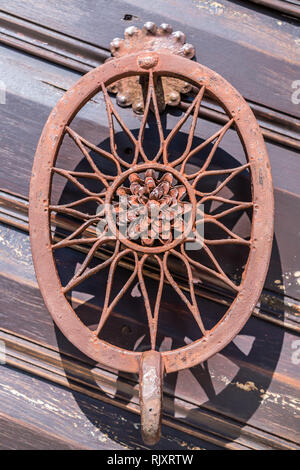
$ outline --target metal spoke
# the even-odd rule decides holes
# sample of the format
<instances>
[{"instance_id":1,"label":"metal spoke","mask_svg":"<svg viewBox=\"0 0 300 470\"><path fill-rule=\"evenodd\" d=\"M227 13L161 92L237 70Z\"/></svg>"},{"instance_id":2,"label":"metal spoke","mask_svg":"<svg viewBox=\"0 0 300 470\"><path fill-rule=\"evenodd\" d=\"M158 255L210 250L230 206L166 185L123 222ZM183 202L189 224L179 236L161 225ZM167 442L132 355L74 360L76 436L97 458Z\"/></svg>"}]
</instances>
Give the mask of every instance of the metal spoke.
<instances>
[{"instance_id":1,"label":"metal spoke","mask_svg":"<svg viewBox=\"0 0 300 470\"><path fill-rule=\"evenodd\" d=\"M150 334L151 344L152 349L155 349L157 332L158 324L158 316L160 307L163 288L164 282L164 270L162 261L158 255L153 255L158 264L160 269L159 284L153 314L151 307L147 290L144 279L143 270L144 264L149 256L149 255L145 253L139 262L138 269L138 274L139 282L143 296L147 315Z\"/></svg>"},{"instance_id":2,"label":"metal spoke","mask_svg":"<svg viewBox=\"0 0 300 470\"><path fill-rule=\"evenodd\" d=\"M223 137L229 128L230 128L234 121L233 117L228 123L227 123L218 131L196 147L192 150L189 153L185 158L182 164L181 169L181 173L185 173L185 167L190 158L202 150L208 145L215 140L216 140L211 150L202 167L196 173L192 174L187 174L186 176L188 180L193 179L202 174L208 168Z\"/></svg>"},{"instance_id":3,"label":"metal spoke","mask_svg":"<svg viewBox=\"0 0 300 470\"><path fill-rule=\"evenodd\" d=\"M113 254L107 259L93 268L92 268L87 271L86 270L88 266L92 260L97 250L103 245L107 243L112 241L112 238L104 236L96 240L86 256L86 257L82 265L76 274L72 278L69 282L63 289L63 291L65 294L84 281L90 277L96 274L101 270L105 269L114 259L117 255L119 251L120 243L121 242L117 241L115 247Z\"/></svg>"},{"instance_id":4,"label":"metal spoke","mask_svg":"<svg viewBox=\"0 0 300 470\"><path fill-rule=\"evenodd\" d=\"M163 151L164 145L164 136L160 116L155 89L153 75L152 71L150 71L149 76L149 80L148 89L145 107L143 118L139 133L138 140L139 151L142 157L145 162L156 162L160 157ZM153 104L153 111L155 116L159 137L160 145L159 149L154 158L150 159L145 154L143 147L143 141L145 129L149 115L151 103Z\"/></svg>"},{"instance_id":5,"label":"metal spoke","mask_svg":"<svg viewBox=\"0 0 300 470\"><path fill-rule=\"evenodd\" d=\"M193 315L201 331L204 336L206 335L206 331L203 324L198 307L197 302L195 295L194 288L193 277L191 268L189 260L184 253L180 253L174 250L170 250L165 253L163 260L163 264L165 275L170 284L174 289L186 305ZM177 283L174 279L168 268L168 258L171 253L176 257L180 259L184 264L187 272L188 278L189 289L191 297L191 302L190 302Z\"/></svg>"},{"instance_id":6,"label":"metal spoke","mask_svg":"<svg viewBox=\"0 0 300 470\"><path fill-rule=\"evenodd\" d=\"M88 196L77 201L73 201L73 202L67 204L57 205L50 205L49 208L52 211L69 215L77 218L83 220L95 219L95 214L87 214L81 211L74 209L73 208L81 204L82 204L93 201L97 202L100 206L101 203L103 206L103 201L101 198L93 196ZM99 217L103 215L103 209L101 212L97 212L97 216Z\"/></svg>"},{"instance_id":7,"label":"metal spoke","mask_svg":"<svg viewBox=\"0 0 300 470\"><path fill-rule=\"evenodd\" d=\"M228 235L232 238L228 239L229 240L230 240L234 243L236 243L248 245L249 241L244 239L236 234L217 219L213 216L207 215L205 215L203 219L201 219L196 222L196 226L197 226L204 223L210 223L214 224L220 228ZM210 244L220 244L220 239L211 240L209 239L205 239L204 241L209 243Z\"/></svg>"},{"instance_id":8,"label":"metal spoke","mask_svg":"<svg viewBox=\"0 0 300 470\"><path fill-rule=\"evenodd\" d=\"M198 120L198 116L201 103L205 90L205 86L202 86L199 91L197 95L183 116L169 134L165 141L164 152L164 163L169 165L175 167L181 163L188 156L193 142L196 125ZM186 148L183 154L177 159L173 162L168 162L168 146L175 136L179 131L186 121L193 111L193 117L190 129L187 143Z\"/></svg>"},{"instance_id":9,"label":"metal spoke","mask_svg":"<svg viewBox=\"0 0 300 470\"><path fill-rule=\"evenodd\" d=\"M240 211L248 209L254 206L252 202L244 202L246 203L241 202L240 204L236 204L231 208L223 211L216 214L212 214L208 215L205 216L207 220L210 220L211 218L217 220L230 214Z\"/></svg>"},{"instance_id":10,"label":"metal spoke","mask_svg":"<svg viewBox=\"0 0 300 470\"><path fill-rule=\"evenodd\" d=\"M107 175L102 172L95 163L93 159L90 155L88 151L86 150L85 146L96 153L100 156L114 163L116 167L117 174L121 174L121 168L119 163L117 159L113 155L88 141L73 130L70 127L66 126L66 131L69 135L74 141L81 151L87 160L94 172L96 174L106 187L108 187L108 183L107 180L113 180L115 177L111 175Z\"/></svg>"},{"instance_id":11,"label":"metal spoke","mask_svg":"<svg viewBox=\"0 0 300 470\"><path fill-rule=\"evenodd\" d=\"M99 237L76 238L78 234L79 235L85 231L91 225L95 223L100 221L100 217L93 217L95 218L89 220L85 222L79 227L71 234L64 239L60 241L53 245L52 244L52 249L54 250L60 248L71 246L78 244L83 244L90 243L94 241L97 241Z\"/></svg>"},{"instance_id":12,"label":"metal spoke","mask_svg":"<svg viewBox=\"0 0 300 470\"><path fill-rule=\"evenodd\" d=\"M133 281L137 274L138 268L138 257L137 253L129 249L125 249L114 258L110 266L107 282L106 292L104 304L101 316L100 321L96 330L95 333L98 336L102 329L110 314L115 306L120 300L124 295L131 285ZM132 252L135 262L135 266L133 271L129 278L117 295L114 298L110 303L111 290L115 272L118 263L122 258Z\"/></svg>"},{"instance_id":13,"label":"metal spoke","mask_svg":"<svg viewBox=\"0 0 300 470\"><path fill-rule=\"evenodd\" d=\"M238 292L240 289L240 287L233 283L230 279L225 273L222 269L220 265L211 251L202 240L202 247L212 262L215 267L217 271L216 271L201 263L188 256L184 248L184 245L181 246L181 252L186 258L190 264L203 271L208 273L214 277L222 281L230 287L233 291Z\"/></svg>"},{"instance_id":14,"label":"metal spoke","mask_svg":"<svg viewBox=\"0 0 300 470\"><path fill-rule=\"evenodd\" d=\"M105 102L109 126L110 141L111 151L113 155L117 160L120 164L129 169L131 166L136 164L138 158L139 150L138 142L129 129L125 124L118 113L113 105L106 88L102 82L102 89ZM129 163L123 160L118 154L116 149L115 134L114 130L113 115L117 121L132 143L133 143L135 150L133 161Z\"/></svg>"},{"instance_id":15,"label":"metal spoke","mask_svg":"<svg viewBox=\"0 0 300 470\"><path fill-rule=\"evenodd\" d=\"M208 193L204 193L195 189L195 193L199 196L202 197L210 195L213 196L215 195L224 187L236 176L248 168L250 168L250 164L248 163L246 164L241 166L230 170L224 171L223 175L224 174L229 173L229 175L215 190ZM192 185L194 189L195 188L199 181L201 179L205 176L209 175L212 173L210 172L202 172L204 173L200 173L196 176L194 181Z\"/></svg>"},{"instance_id":16,"label":"metal spoke","mask_svg":"<svg viewBox=\"0 0 300 470\"><path fill-rule=\"evenodd\" d=\"M76 179L80 177L90 179L94 179L99 181L98 177L94 173L78 172L54 167L53 166L52 171L57 174L64 177L70 181L76 186L85 194L89 196L93 196L97 197L102 196L106 193L102 190L101 192L97 193L91 191Z\"/></svg>"}]
</instances>

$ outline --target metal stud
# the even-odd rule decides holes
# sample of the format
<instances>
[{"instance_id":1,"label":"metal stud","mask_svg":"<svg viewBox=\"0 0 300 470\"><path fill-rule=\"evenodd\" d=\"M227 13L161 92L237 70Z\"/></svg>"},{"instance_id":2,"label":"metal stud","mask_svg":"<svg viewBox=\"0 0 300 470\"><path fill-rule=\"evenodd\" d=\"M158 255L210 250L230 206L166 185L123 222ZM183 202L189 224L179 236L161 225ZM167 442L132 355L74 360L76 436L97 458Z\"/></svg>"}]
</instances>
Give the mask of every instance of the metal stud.
<instances>
[{"instance_id":1,"label":"metal stud","mask_svg":"<svg viewBox=\"0 0 300 470\"><path fill-rule=\"evenodd\" d=\"M157 29L156 24L154 22L148 21L150 22L146 22L144 25L145 30L150 33L155 34L155 33Z\"/></svg>"},{"instance_id":2,"label":"metal stud","mask_svg":"<svg viewBox=\"0 0 300 470\"><path fill-rule=\"evenodd\" d=\"M189 56L193 57L195 52L194 46L191 44L188 43L184 44L184 45L182 49L185 56Z\"/></svg>"},{"instance_id":3,"label":"metal stud","mask_svg":"<svg viewBox=\"0 0 300 470\"><path fill-rule=\"evenodd\" d=\"M181 31L177 31L173 32L173 28L168 23L163 23L158 27L153 21L146 21L140 30L135 26L128 27L125 31L125 39L115 38L111 44L111 51L113 56L119 58L126 55L141 51L146 51L150 54L141 54L137 60L139 67L149 70L157 64L157 56L154 51L162 49L166 52L169 50L172 54L182 56L188 59L192 59L195 53L193 45L185 45L186 35ZM142 92L139 81L129 77L121 79L113 89L110 87L110 92L118 94L122 97L116 101L121 106L127 106L132 105L133 110L138 114L142 114L144 110ZM158 107L160 112L164 110L167 103L172 106L177 105L180 101L180 93L185 94L191 90L191 85L184 86L180 79L170 79L165 76L163 86L163 95L159 99ZM171 97L170 92L177 92Z\"/></svg>"},{"instance_id":4,"label":"metal stud","mask_svg":"<svg viewBox=\"0 0 300 470\"><path fill-rule=\"evenodd\" d=\"M172 35L175 39L183 44L184 44L186 37L186 36L183 32L179 31L175 31L177 32L172 33Z\"/></svg>"},{"instance_id":5,"label":"metal stud","mask_svg":"<svg viewBox=\"0 0 300 470\"><path fill-rule=\"evenodd\" d=\"M126 106L127 102L127 97L124 95L117 95L117 103L121 106Z\"/></svg>"},{"instance_id":6,"label":"metal stud","mask_svg":"<svg viewBox=\"0 0 300 470\"><path fill-rule=\"evenodd\" d=\"M126 28L124 32L125 36L126 38L126 36L130 36L130 37L134 35L134 34L138 32L138 28L134 26L129 26L131 27Z\"/></svg>"},{"instance_id":7,"label":"metal stud","mask_svg":"<svg viewBox=\"0 0 300 470\"><path fill-rule=\"evenodd\" d=\"M162 23L160 26L160 29L165 33L172 33L173 29L174 28L170 27L172 26L166 23Z\"/></svg>"},{"instance_id":8,"label":"metal stud","mask_svg":"<svg viewBox=\"0 0 300 470\"><path fill-rule=\"evenodd\" d=\"M110 48L111 50L118 49L120 47L122 40L123 39L118 38L114 38L110 44Z\"/></svg>"},{"instance_id":9,"label":"metal stud","mask_svg":"<svg viewBox=\"0 0 300 470\"><path fill-rule=\"evenodd\" d=\"M139 101L139 102L136 103L133 107L134 111L139 114L143 112L144 108L144 107L143 103Z\"/></svg>"},{"instance_id":10,"label":"metal stud","mask_svg":"<svg viewBox=\"0 0 300 470\"><path fill-rule=\"evenodd\" d=\"M174 91L170 93L169 97L172 102L174 102L178 101L178 100L180 97L179 93L175 91Z\"/></svg>"}]
</instances>

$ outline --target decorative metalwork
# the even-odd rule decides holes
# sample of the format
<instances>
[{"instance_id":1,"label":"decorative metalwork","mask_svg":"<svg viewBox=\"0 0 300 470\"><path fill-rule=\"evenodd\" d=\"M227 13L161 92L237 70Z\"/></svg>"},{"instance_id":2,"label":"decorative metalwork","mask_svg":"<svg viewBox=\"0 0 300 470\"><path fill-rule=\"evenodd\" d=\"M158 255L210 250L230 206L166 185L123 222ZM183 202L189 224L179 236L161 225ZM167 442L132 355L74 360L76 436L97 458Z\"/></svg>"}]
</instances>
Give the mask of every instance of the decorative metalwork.
<instances>
[{"instance_id":1,"label":"decorative metalwork","mask_svg":"<svg viewBox=\"0 0 300 470\"><path fill-rule=\"evenodd\" d=\"M260 130L248 105L233 87L221 77L205 67L171 53L168 47L160 49L153 42L154 51L149 51L148 34L156 35L156 29L147 23L142 32L132 29L125 34L125 43L114 41L114 47L129 54L113 60L87 74L64 95L50 115L40 140L35 159L30 191L30 229L33 255L37 277L47 306L53 317L66 336L83 352L97 361L120 370L141 374L141 397L143 436L146 442L154 444L160 436L162 374L193 366L205 360L226 346L240 330L251 313L259 297L265 277L272 243L273 211L272 186L268 159ZM150 335L149 352L124 350L101 339L103 328L118 303L138 280L144 302ZM172 288L179 297L192 317L198 330L198 340L178 349L159 352L157 342L159 312L165 284ZM104 301L96 327L92 330L82 324L66 297L77 285L106 268L108 272ZM84 104L97 93L101 93L105 104L109 130L110 150L105 149L92 143L73 129L72 120ZM109 94L109 89L125 80L140 81L141 77L147 86L139 132L135 135L118 112ZM200 311L194 287L194 270L231 293L233 300L224 317L210 330L205 325L205 311ZM193 93L188 108L168 134L162 123L159 104L160 84L166 76L189 84ZM205 94L214 98L222 105L228 116L228 122L212 135L199 143L195 138L201 103ZM227 169L212 169L211 165L217 150L226 133L232 128L236 129L245 150L246 163ZM230 277L214 253L214 248L227 245L248 249L248 258L240 284ZM67 246L85 248L85 259L70 280L63 287L56 269L53 255ZM56 161L63 139L67 135L72 139L88 163L90 171L84 172L58 167ZM61 175L83 194L80 198L65 204L50 204L53 175ZM226 197L222 192L237 176L247 172L252 190L252 200L242 201ZM248 210L252 217L252 228L248 238L240 235L225 223L227 215ZM73 218L73 230L59 240L52 238L50 221L57 215ZM144 136L149 116L154 116L159 143L153 157L147 153ZM131 271L127 280L117 293L111 294L115 272L125 259ZM149 297L145 267L150 262L155 264L158 284L156 297L153 303ZM132 158L122 156L117 145L115 127L116 122L132 144ZM189 128L184 150L177 156L170 150L177 136L188 123ZM170 265L171 257L183 266L186 277L186 287L182 287ZM210 263L199 262L187 248L187 244L194 244L202 249ZM212 224L223 236L204 238L200 229ZM213 213L204 213L203 204L208 203L226 204L226 209ZM219 184L209 191L205 190L204 179L213 176L220 178ZM139 47L131 49L130 37L136 35L140 43L146 41L146 52ZM97 210L92 214L81 207L91 201L97 203ZM96 192L82 180L96 182L100 189ZM200 160L196 168L191 165L196 157ZM105 172L106 163L113 167L113 171ZM104 247L106 252L100 257L96 257ZM160 37L164 38L161 26Z\"/></svg>"},{"instance_id":2,"label":"decorative metalwork","mask_svg":"<svg viewBox=\"0 0 300 470\"><path fill-rule=\"evenodd\" d=\"M141 30L136 27L132 26L125 29L125 39L115 38L110 45L110 49L113 56L117 58L128 55L133 52L144 51L159 51L163 52L165 51L190 59L194 58L195 50L193 45L185 42L186 37L184 33L180 31L173 32L173 28L169 24L163 23L158 27L152 22L146 22ZM128 77L116 82L108 87L108 91L117 95L116 98L118 105L124 107L131 106L136 114L143 114L144 110L144 97L146 85L145 81L138 76L134 77ZM181 99L181 94L186 94L191 91L192 85L187 81L179 80L173 77L162 77L160 82L156 84L157 99L157 103L160 113L164 110L166 105L173 106L177 106Z\"/></svg>"},{"instance_id":3,"label":"decorative metalwork","mask_svg":"<svg viewBox=\"0 0 300 470\"><path fill-rule=\"evenodd\" d=\"M114 204L114 209L118 226L124 227L128 234L129 238L140 238L143 245L153 246L157 239L164 243L171 242L174 236L174 231L180 231L182 228L181 214L186 213L185 207L189 204L181 200L187 192L183 185L174 185L174 179L173 174L166 172L159 180L153 169L147 169L143 177L136 173L129 174L130 187L120 186L116 192L120 199L125 198L127 204L123 204L119 201ZM129 230L126 229L129 223Z\"/></svg>"}]
</instances>

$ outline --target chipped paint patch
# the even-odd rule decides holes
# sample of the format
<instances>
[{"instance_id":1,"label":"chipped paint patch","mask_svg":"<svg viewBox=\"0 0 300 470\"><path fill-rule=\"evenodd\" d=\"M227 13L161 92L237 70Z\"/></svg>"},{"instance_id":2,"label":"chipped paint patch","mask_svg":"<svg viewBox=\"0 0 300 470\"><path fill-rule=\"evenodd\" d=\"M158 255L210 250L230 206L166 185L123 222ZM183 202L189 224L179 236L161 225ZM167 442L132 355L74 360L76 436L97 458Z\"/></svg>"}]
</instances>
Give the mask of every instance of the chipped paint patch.
<instances>
[{"instance_id":1,"label":"chipped paint patch","mask_svg":"<svg viewBox=\"0 0 300 470\"><path fill-rule=\"evenodd\" d=\"M300 411L300 400L295 398L288 395L283 395L267 391L261 394L262 401L262 404L266 404L266 402L275 404L280 406L281 409L291 408L292 410L295 415L299 413ZM300 414L298 416L300 419Z\"/></svg>"},{"instance_id":2,"label":"chipped paint patch","mask_svg":"<svg viewBox=\"0 0 300 470\"><path fill-rule=\"evenodd\" d=\"M141 297L142 295L139 288L139 281L133 288L131 292L131 296L135 298L137 297Z\"/></svg>"},{"instance_id":3,"label":"chipped paint patch","mask_svg":"<svg viewBox=\"0 0 300 470\"><path fill-rule=\"evenodd\" d=\"M34 406L38 406L51 412L57 413L61 415L65 415L72 419L76 418L77 419L82 419L81 415L74 413L67 412L67 411L59 407L57 407L49 403L47 403L42 400L33 398L23 393L22 393L8 385L1 385L1 386L5 391L9 393L15 397L22 399L30 403Z\"/></svg>"},{"instance_id":4,"label":"chipped paint patch","mask_svg":"<svg viewBox=\"0 0 300 470\"><path fill-rule=\"evenodd\" d=\"M200 9L204 9L210 13L210 14L219 16L223 14L225 10L225 5L215 1L200 1L202 2L197 1L193 2L195 3L196 7Z\"/></svg>"},{"instance_id":5,"label":"chipped paint patch","mask_svg":"<svg viewBox=\"0 0 300 470\"><path fill-rule=\"evenodd\" d=\"M252 381L248 381L244 384L240 383L241 382L236 382L236 386L241 389L248 392L253 391L257 391L258 389L256 385Z\"/></svg>"}]
</instances>

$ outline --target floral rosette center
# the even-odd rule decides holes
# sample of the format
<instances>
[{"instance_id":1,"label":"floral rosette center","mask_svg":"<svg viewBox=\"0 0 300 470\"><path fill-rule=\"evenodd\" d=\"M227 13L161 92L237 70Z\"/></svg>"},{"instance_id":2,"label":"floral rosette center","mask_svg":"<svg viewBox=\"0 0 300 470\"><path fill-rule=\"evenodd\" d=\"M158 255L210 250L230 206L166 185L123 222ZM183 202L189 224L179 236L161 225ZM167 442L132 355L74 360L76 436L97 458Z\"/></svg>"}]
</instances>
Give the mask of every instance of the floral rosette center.
<instances>
[{"instance_id":1,"label":"floral rosette center","mask_svg":"<svg viewBox=\"0 0 300 470\"><path fill-rule=\"evenodd\" d=\"M122 185L117 189L116 194L118 201L114 201L114 212L119 231L130 239L141 240L142 245L153 246L156 240L158 240L163 243L169 243L175 238L184 235L185 217L189 212L189 203L182 200L186 194L186 188L182 185L177 184L175 179L170 172L166 172L159 179L156 175L156 172L152 169L148 169L143 176L135 172L128 176L129 186Z\"/></svg>"}]
</instances>

